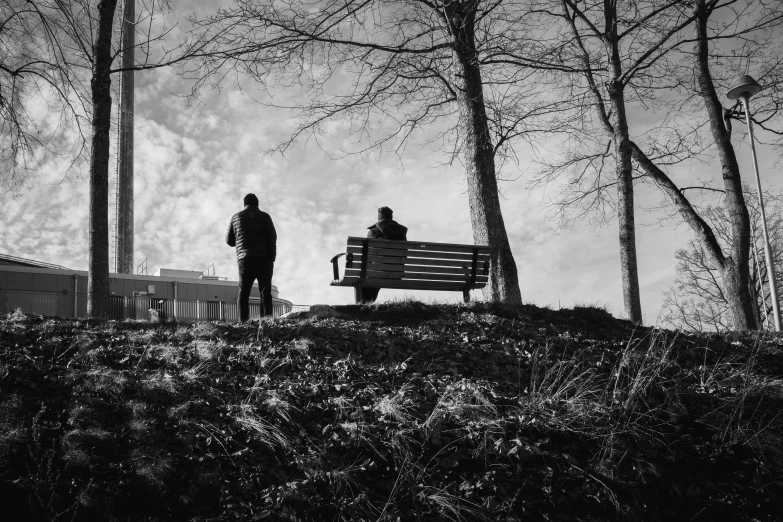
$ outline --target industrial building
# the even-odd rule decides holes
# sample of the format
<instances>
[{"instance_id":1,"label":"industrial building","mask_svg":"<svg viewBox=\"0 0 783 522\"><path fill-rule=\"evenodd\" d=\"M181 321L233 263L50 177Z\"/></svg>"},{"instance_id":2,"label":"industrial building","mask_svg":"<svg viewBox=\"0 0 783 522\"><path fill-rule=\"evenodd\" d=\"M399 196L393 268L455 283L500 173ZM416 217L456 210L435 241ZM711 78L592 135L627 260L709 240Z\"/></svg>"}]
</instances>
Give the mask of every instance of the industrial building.
<instances>
[{"instance_id":1,"label":"industrial building","mask_svg":"<svg viewBox=\"0 0 783 522\"><path fill-rule=\"evenodd\" d=\"M218 320L232 322L238 321L237 299L238 283L201 272L160 268L154 275L112 273L110 283L112 306L111 315L112 319L150 319L152 309L161 320L194 321ZM87 271L78 271L47 263L0 254L0 313L5 314L20 308L27 313L66 318L87 317ZM272 289L275 317L288 312L294 308L291 302L279 297L278 289L273 284ZM250 303L250 318L260 316L260 295L256 284L251 292Z\"/></svg>"}]
</instances>

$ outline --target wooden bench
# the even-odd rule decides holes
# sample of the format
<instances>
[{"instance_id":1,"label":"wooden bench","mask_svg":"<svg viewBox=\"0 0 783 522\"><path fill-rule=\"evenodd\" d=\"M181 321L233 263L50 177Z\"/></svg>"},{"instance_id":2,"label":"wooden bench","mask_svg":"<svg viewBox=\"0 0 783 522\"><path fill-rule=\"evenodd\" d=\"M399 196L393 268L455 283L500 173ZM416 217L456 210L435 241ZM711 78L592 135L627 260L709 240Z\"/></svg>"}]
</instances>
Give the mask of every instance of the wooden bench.
<instances>
[{"instance_id":1,"label":"wooden bench","mask_svg":"<svg viewBox=\"0 0 783 522\"><path fill-rule=\"evenodd\" d=\"M342 286L358 288L379 288L421 290L462 291L465 302L470 300L469 290L484 288L488 281L490 248L485 246L409 241L396 241L355 237L348 237L346 251L331 258L334 278L330 286ZM343 279L339 278L338 259L346 255ZM361 300L357 294L357 303Z\"/></svg>"}]
</instances>

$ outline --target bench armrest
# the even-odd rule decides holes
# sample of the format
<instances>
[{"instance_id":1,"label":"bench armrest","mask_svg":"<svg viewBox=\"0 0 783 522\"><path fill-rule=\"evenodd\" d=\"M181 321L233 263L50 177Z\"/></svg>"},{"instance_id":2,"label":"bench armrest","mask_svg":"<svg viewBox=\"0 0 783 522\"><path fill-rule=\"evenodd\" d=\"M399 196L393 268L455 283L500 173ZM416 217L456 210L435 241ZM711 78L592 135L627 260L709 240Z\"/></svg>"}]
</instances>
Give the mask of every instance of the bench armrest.
<instances>
[{"instance_id":1,"label":"bench armrest","mask_svg":"<svg viewBox=\"0 0 783 522\"><path fill-rule=\"evenodd\" d=\"M332 258L330 261L333 265L333 280L335 281L339 281L339 273L337 260L342 256L347 254L343 253L340 253Z\"/></svg>"},{"instance_id":2,"label":"bench armrest","mask_svg":"<svg viewBox=\"0 0 783 522\"><path fill-rule=\"evenodd\" d=\"M333 265L333 271L334 281L340 281L339 274L338 265L337 261L341 256L346 255L346 268L353 268L353 261L354 255L351 253L340 253L332 258L330 261Z\"/></svg>"}]
</instances>

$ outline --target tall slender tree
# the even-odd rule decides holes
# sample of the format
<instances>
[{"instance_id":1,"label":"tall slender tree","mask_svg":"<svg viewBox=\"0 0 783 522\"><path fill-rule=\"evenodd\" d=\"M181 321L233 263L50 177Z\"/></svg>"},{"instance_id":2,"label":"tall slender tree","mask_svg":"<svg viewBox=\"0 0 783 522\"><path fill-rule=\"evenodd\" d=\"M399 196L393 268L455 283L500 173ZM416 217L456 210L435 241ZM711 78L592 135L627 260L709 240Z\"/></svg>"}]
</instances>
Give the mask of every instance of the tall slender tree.
<instances>
[{"instance_id":1,"label":"tall slender tree","mask_svg":"<svg viewBox=\"0 0 783 522\"><path fill-rule=\"evenodd\" d=\"M109 218L108 207L109 185L110 135L112 102L111 93L111 67L113 60L112 38L117 0L100 0L97 9L97 28L92 51L93 63L91 81L92 119L92 132L90 164L89 243L88 288L87 315L91 317L108 317L110 309L109 276Z\"/></svg>"}]
</instances>

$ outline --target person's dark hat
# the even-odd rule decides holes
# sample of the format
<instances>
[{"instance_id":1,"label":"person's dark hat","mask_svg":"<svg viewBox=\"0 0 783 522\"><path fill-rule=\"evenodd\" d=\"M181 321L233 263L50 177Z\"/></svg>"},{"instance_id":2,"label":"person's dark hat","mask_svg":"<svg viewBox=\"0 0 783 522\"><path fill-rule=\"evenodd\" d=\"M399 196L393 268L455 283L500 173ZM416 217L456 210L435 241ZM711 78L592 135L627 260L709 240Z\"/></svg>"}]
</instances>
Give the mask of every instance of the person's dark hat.
<instances>
[{"instance_id":1,"label":"person's dark hat","mask_svg":"<svg viewBox=\"0 0 783 522\"><path fill-rule=\"evenodd\" d=\"M250 194L245 195L243 199L243 203L245 206L250 205L257 206L259 205L259 201L257 197L252 193L248 193Z\"/></svg>"},{"instance_id":2,"label":"person's dark hat","mask_svg":"<svg viewBox=\"0 0 783 522\"><path fill-rule=\"evenodd\" d=\"M393 211L389 207L383 206L385 207L380 207L378 210L378 219L380 220L387 219L391 219L393 215Z\"/></svg>"}]
</instances>

